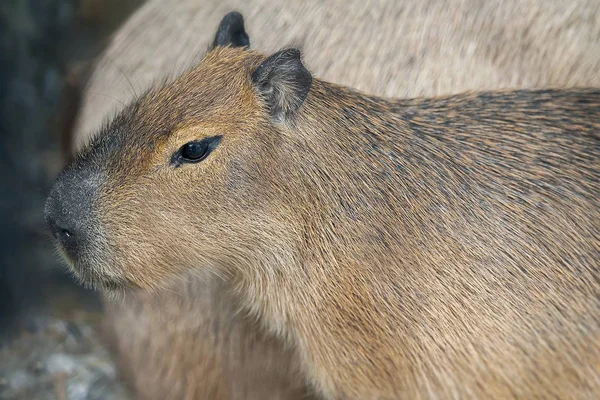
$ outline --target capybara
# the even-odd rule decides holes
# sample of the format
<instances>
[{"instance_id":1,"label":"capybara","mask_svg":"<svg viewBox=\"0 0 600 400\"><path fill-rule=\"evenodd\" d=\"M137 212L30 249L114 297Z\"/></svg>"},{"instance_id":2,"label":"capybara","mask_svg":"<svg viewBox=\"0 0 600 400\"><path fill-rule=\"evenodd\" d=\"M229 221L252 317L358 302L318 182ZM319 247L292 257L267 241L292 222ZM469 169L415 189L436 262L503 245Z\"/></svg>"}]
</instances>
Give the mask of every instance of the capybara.
<instances>
[{"instance_id":1,"label":"capybara","mask_svg":"<svg viewBox=\"0 0 600 400\"><path fill-rule=\"evenodd\" d=\"M489 2L403 1L292 2L259 0L251 3L235 1L208 2L151 0L118 32L92 77L74 135L74 149L87 142L90 135L99 131L100 122L130 101L137 92L192 61L211 43L216 22L225 11L236 7L251 15L252 46L272 50L290 42L304 42L311 65L320 76L374 93L404 97L450 93L468 89L489 89L501 87L531 87L547 85L597 85L600 55L598 40L600 25L592 16L599 14L598 2L580 1L573 3L533 1ZM199 398L204 393L207 398L249 398L251 392L261 399L269 392L275 398L289 398L290 379L280 379L292 368L286 364L290 356L258 332L230 304L230 295L214 288L222 286L218 278L185 276L186 283L172 281L167 288L151 295L138 290L129 294L126 302L107 302L107 324L114 332L123 370L141 398ZM224 366L217 372L216 363ZM274 382L269 389L266 382Z\"/></svg>"},{"instance_id":2,"label":"capybara","mask_svg":"<svg viewBox=\"0 0 600 400\"><path fill-rule=\"evenodd\" d=\"M463 398L595 398L600 392L599 256L600 252L600 89L526 90L470 93L444 97L391 100L367 95L317 79L304 67L298 49L285 49L268 56L239 47L216 47L195 67L174 80L150 90L117 115L59 177L48 199L45 218L73 269L85 283L118 293L132 288L152 290L189 273L222 275L241 303L266 329L289 345L313 387L326 399Z\"/></svg>"}]
</instances>

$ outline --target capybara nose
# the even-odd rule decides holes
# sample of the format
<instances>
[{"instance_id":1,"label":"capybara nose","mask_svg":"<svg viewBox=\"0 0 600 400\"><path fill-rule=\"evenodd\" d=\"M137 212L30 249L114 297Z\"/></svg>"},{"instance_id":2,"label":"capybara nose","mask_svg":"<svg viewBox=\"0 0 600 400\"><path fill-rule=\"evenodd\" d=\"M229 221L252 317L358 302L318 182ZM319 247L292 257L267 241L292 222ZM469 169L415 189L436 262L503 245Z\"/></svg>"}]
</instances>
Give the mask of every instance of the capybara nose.
<instances>
[{"instance_id":1,"label":"capybara nose","mask_svg":"<svg viewBox=\"0 0 600 400\"><path fill-rule=\"evenodd\" d=\"M96 193L98 180L95 175L81 171L67 170L58 178L47 199L45 209L45 220L53 236L71 258L76 259L81 251L89 234L91 224L92 204Z\"/></svg>"},{"instance_id":2,"label":"capybara nose","mask_svg":"<svg viewBox=\"0 0 600 400\"><path fill-rule=\"evenodd\" d=\"M78 243L82 235L78 226L78 219L72 217L74 213L73 205L62 201L60 193L56 190L53 190L47 200L45 210L45 220L53 236L60 244L70 257L76 258L78 251Z\"/></svg>"},{"instance_id":3,"label":"capybara nose","mask_svg":"<svg viewBox=\"0 0 600 400\"><path fill-rule=\"evenodd\" d=\"M52 205L46 206L45 220L54 238L60 242L69 255L75 256L77 252L77 230L74 224L69 224L69 222L60 212L60 206ZM51 200L49 199L49 205Z\"/></svg>"}]
</instances>

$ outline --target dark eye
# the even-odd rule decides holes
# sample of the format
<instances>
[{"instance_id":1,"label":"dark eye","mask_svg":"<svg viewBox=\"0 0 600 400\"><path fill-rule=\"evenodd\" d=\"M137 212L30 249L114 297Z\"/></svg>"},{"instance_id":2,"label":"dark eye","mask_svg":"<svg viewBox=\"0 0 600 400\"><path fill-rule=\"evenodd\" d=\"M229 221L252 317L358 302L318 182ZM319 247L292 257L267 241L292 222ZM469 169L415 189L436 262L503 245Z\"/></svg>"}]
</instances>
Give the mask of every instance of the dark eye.
<instances>
[{"instance_id":1,"label":"dark eye","mask_svg":"<svg viewBox=\"0 0 600 400\"><path fill-rule=\"evenodd\" d=\"M193 141L185 144L172 156L172 164L179 166L184 163L196 163L203 160L217 147L221 140L222 136L214 136L216 137L211 137L198 141Z\"/></svg>"},{"instance_id":2,"label":"dark eye","mask_svg":"<svg viewBox=\"0 0 600 400\"><path fill-rule=\"evenodd\" d=\"M184 160L192 162L198 161L204 158L208 153L208 144L205 142L191 142L184 145L181 149L181 155Z\"/></svg>"}]
</instances>

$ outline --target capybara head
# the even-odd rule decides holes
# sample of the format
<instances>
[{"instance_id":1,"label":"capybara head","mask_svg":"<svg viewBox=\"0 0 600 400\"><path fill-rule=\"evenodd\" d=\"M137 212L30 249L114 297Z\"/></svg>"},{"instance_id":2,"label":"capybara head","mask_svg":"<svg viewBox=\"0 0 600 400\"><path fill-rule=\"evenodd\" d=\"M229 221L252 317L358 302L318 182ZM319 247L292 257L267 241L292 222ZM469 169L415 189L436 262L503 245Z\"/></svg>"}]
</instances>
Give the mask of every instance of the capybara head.
<instances>
[{"instance_id":1,"label":"capybara head","mask_svg":"<svg viewBox=\"0 0 600 400\"><path fill-rule=\"evenodd\" d=\"M58 177L46 203L46 221L75 272L86 284L112 289L127 287L153 288L184 270L192 269L200 265L218 267L217 273L258 258L257 250L282 248L277 244L291 239L285 236L292 230L289 212L276 201L278 189L271 176L281 163L286 163L286 155L276 150L278 143L284 141L311 88L312 78L301 62L299 50L287 49L268 57L245 49L249 44L241 15L232 12L224 18L217 33L213 47L198 66L159 88L150 90L111 121L100 135ZM271 257L286 257L275 250L270 250Z\"/></svg>"}]
</instances>

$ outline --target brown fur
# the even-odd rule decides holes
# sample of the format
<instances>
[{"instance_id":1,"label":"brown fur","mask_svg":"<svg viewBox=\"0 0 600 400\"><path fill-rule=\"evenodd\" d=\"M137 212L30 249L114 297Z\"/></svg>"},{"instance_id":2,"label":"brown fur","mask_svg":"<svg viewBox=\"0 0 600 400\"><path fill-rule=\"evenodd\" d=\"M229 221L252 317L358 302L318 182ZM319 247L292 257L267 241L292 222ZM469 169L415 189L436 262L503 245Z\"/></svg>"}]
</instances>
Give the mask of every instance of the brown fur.
<instances>
[{"instance_id":1,"label":"brown fur","mask_svg":"<svg viewBox=\"0 0 600 400\"><path fill-rule=\"evenodd\" d=\"M533 398L595 398L600 392L600 341L598 256L600 249L600 141L600 91L589 89L489 92L430 99L388 101L315 80L305 103L293 118L273 123L249 76L265 58L257 53L217 48L199 66L167 86L150 92L120 115L65 174L72 177L90 168L102 177L95 203L102 246L95 244L75 268L90 281L152 289L192 271L225 275L246 307L270 330L297 349L304 372L325 398L508 397ZM168 165L172 154L186 142L220 134L224 142L201 164Z\"/></svg>"},{"instance_id":2,"label":"brown fur","mask_svg":"<svg viewBox=\"0 0 600 400\"><path fill-rule=\"evenodd\" d=\"M332 81L349 84L372 93L398 96L433 95L464 90L553 85L597 85L600 54L597 41L600 25L590 16L599 14L598 3L593 1L571 3L540 1L445 2L419 1L406 2L366 1L346 1L341 5L334 1L318 5L314 2L256 1L251 3L235 1L199 2L192 0L171 1L168 8L161 0L150 0L118 33L95 71L86 94L75 132L76 147L86 142L102 121L132 99L135 93L160 78L187 64L206 48L222 15L232 8L242 10L248 21L253 47L272 50L291 41L305 42L309 66L320 76ZM228 294L214 291L220 280L186 277L196 288L176 282L154 296L138 293L143 302L136 302L136 307L108 302L108 325L112 330L122 358L122 367L145 398L183 398L176 388L198 393L202 390L241 393L256 379L255 372L266 369L253 364L262 354L273 353L271 345L255 343L238 354L235 340L246 331L258 335L242 316L225 313L221 305L229 300ZM205 379L213 369L212 362L203 364L206 349L214 344L230 371L237 366L236 379L216 379L211 385ZM186 312L177 315L167 304L180 304L182 298L186 299L180 310L191 310L197 303L206 304L201 314ZM171 334L163 335L166 319L180 340L174 342ZM189 376L191 365L198 374L182 383L174 377ZM220 329L215 325L233 318L238 324ZM287 386L288 377L271 389L275 394ZM226 386L215 389L224 380ZM288 357L274 356L275 361ZM142 324L146 329L133 329Z\"/></svg>"},{"instance_id":3,"label":"brown fur","mask_svg":"<svg viewBox=\"0 0 600 400\"><path fill-rule=\"evenodd\" d=\"M121 373L138 399L305 399L310 397L296 367L297 363L291 361L292 353L282 348L277 340L266 338L251 320L243 318L235 301L218 279L201 280L191 274L183 281L166 288L158 294L140 292L128 293L123 300L106 302L108 318L106 322L110 331L116 330L112 342L120 359Z\"/></svg>"}]
</instances>

